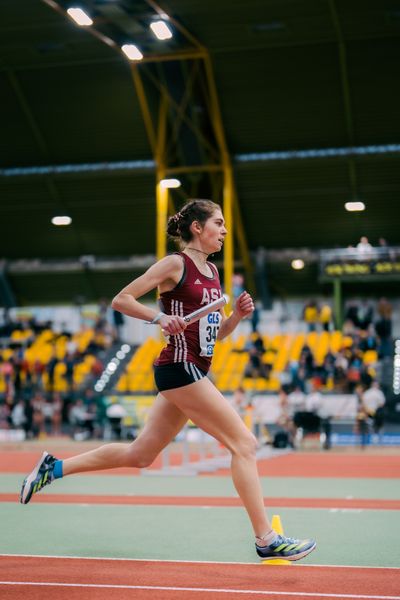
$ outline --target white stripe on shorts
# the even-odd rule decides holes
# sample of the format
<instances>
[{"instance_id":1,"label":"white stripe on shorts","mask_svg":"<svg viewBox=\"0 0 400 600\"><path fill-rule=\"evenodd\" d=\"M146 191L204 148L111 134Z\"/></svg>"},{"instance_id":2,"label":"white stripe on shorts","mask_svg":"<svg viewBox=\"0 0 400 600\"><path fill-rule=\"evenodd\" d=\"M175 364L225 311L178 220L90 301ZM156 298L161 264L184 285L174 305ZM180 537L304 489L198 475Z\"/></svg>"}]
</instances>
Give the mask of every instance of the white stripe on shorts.
<instances>
[{"instance_id":1,"label":"white stripe on shorts","mask_svg":"<svg viewBox=\"0 0 400 600\"><path fill-rule=\"evenodd\" d=\"M189 366L192 373L192 375L194 379L194 381L197 381L201 378L198 375L198 374L195 369L195 365L192 363L188 363Z\"/></svg>"},{"instance_id":2,"label":"white stripe on shorts","mask_svg":"<svg viewBox=\"0 0 400 600\"><path fill-rule=\"evenodd\" d=\"M204 375L203 375L195 364L193 364L193 366L197 373L200 379L203 378Z\"/></svg>"}]
</instances>

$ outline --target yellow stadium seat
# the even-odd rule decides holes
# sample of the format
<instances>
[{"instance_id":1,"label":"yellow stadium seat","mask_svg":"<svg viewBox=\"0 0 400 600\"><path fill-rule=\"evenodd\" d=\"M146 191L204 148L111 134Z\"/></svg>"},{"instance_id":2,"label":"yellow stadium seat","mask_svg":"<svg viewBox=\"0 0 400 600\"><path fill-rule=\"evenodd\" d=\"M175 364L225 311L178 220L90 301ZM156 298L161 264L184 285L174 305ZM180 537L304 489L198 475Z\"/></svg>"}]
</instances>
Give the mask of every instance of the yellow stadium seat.
<instances>
[{"instance_id":1,"label":"yellow stadium seat","mask_svg":"<svg viewBox=\"0 0 400 600\"><path fill-rule=\"evenodd\" d=\"M295 334L288 357L288 362L294 361L298 361L300 358L301 351L305 343L305 334L303 333L297 333L299 334Z\"/></svg>"},{"instance_id":2,"label":"yellow stadium seat","mask_svg":"<svg viewBox=\"0 0 400 600\"><path fill-rule=\"evenodd\" d=\"M329 348L332 353L336 353L339 352L342 347L342 332L340 331L333 331L330 336L330 344Z\"/></svg>"},{"instance_id":3,"label":"yellow stadium seat","mask_svg":"<svg viewBox=\"0 0 400 600\"><path fill-rule=\"evenodd\" d=\"M347 348L351 347L353 344L353 339L351 336L347 335L342 338L342 347Z\"/></svg>"},{"instance_id":4,"label":"yellow stadium seat","mask_svg":"<svg viewBox=\"0 0 400 600\"><path fill-rule=\"evenodd\" d=\"M318 366L323 364L326 355L328 351L329 347L330 334L324 330L320 335L318 341L317 345L315 349L314 358L315 356L315 361Z\"/></svg>"},{"instance_id":5,"label":"yellow stadium seat","mask_svg":"<svg viewBox=\"0 0 400 600\"><path fill-rule=\"evenodd\" d=\"M370 365L375 364L378 360L378 354L376 350L368 350L364 353L363 357L363 361L366 365Z\"/></svg>"}]
</instances>

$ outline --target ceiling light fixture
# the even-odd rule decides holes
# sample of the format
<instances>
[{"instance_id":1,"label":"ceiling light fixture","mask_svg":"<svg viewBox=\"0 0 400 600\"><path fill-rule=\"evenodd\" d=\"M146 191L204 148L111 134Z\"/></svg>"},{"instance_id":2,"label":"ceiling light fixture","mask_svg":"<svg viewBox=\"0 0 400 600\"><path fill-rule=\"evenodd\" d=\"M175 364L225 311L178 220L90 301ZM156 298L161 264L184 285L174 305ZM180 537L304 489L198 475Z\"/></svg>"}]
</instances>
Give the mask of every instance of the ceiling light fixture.
<instances>
[{"instance_id":1,"label":"ceiling light fixture","mask_svg":"<svg viewBox=\"0 0 400 600\"><path fill-rule=\"evenodd\" d=\"M71 217L67 216L56 216L51 219L52 224L58 226L66 226L71 224L73 222L72 221Z\"/></svg>"},{"instance_id":2,"label":"ceiling light fixture","mask_svg":"<svg viewBox=\"0 0 400 600\"><path fill-rule=\"evenodd\" d=\"M301 270L304 268L305 264L303 260L301 259L294 259L291 263L292 268L295 270Z\"/></svg>"},{"instance_id":3,"label":"ceiling light fixture","mask_svg":"<svg viewBox=\"0 0 400 600\"><path fill-rule=\"evenodd\" d=\"M133 44L124 44L121 49L128 58L133 61L139 61L143 59L143 55L137 46Z\"/></svg>"},{"instance_id":4,"label":"ceiling light fixture","mask_svg":"<svg viewBox=\"0 0 400 600\"><path fill-rule=\"evenodd\" d=\"M181 185L181 181L175 178L171 178L169 179L163 179L159 182L161 187L164 188L179 188Z\"/></svg>"},{"instance_id":5,"label":"ceiling light fixture","mask_svg":"<svg viewBox=\"0 0 400 600\"><path fill-rule=\"evenodd\" d=\"M72 7L66 10L69 15L78 25L83 26L89 26L93 24L93 20L80 8L76 7Z\"/></svg>"},{"instance_id":6,"label":"ceiling light fixture","mask_svg":"<svg viewBox=\"0 0 400 600\"><path fill-rule=\"evenodd\" d=\"M162 20L151 22L150 27L155 36L160 40L164 40L172 38L173 35L170 29L166 23Z\"/></svg>"},{"instance_id":7,"label":"ceiling light fixture","mask_svg":"<svg viewBox=\"0 0 400 600\"><path fill-rule=\"evenodd\" d=\"M357 212L364 211L366 207L364 203L359 201L356 201L352 202L348 202L344 205L346 210L350 212Z\"/></svg>"}]
</instances>

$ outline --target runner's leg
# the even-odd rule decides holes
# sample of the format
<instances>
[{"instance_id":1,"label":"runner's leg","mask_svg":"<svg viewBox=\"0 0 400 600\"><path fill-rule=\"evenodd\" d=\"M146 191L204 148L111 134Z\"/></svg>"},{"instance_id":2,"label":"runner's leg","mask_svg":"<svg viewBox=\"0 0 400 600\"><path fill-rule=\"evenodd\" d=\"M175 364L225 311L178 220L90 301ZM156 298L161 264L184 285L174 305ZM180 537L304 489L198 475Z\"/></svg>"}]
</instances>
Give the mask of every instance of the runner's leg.
<instances>
[{"instance_id":1,"label":"runner's leg","mask_svg":"<svg viewBox=\"0 0 400 600\"><path fill-rule=\"evenodd\" d=\"M63 460L63 476L82 472L116 468L121 467L137 467L142 468L150 465L165 446L169 444L186 423L187 418L178 407L167 400L162 394L158 394L154 404L151 409L149 417L141 433L132 443L112 443L101 446L97 449Z\"/></svg>"},{"instance_id":2,"label":"runner's leg","mask_svg":"<svg viewBox=\"0 0 400 600\"><path fill-rule=\"evenodd\" d=\"M182 388L164 391L164 396L199 427L214 437L226 447L232 453L232 478L236 489L249 515L256 536L263 536L270 531L271 527L266 515L256 461L256 453L257 442L252 433L248 430L239 416L226 399L206 377L198 381Z\"/></svg>"}]
</instances>

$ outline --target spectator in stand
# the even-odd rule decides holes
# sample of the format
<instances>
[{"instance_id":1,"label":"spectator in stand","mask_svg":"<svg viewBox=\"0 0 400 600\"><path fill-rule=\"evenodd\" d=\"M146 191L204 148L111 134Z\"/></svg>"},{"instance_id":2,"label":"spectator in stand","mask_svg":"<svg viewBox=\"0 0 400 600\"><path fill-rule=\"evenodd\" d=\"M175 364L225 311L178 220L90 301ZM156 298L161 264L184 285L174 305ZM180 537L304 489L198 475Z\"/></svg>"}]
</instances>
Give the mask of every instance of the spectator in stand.
<instances>
[{"instance_id":1,"label":"spectator in stand","mask_svg":"<svg viewBox=\"0 0 400 600\"><path fill-rule=\"evenodd\" d=\"M294 437L295 443L299 443L303 436L303 432L313 432L319 430L320 421L318 416L308 410L307 403L307 397L305 393L303 393L301 389L297 387L289 394L288 399L290 410L290 412L293 416L294 429L295 433Z\"/></svg>"},{"instance_id":2,"label":"spectator in stand","mask_svg":"<svg viewBox=\"0 0 400 600\"><path fill-rule=\"evenodd\" d=\"M8 308L5 308L3 314L3 322L1 326L0 327L0 337L4 337L6 338L10 337L12 333L17 327L10 314Z\"/></svg>"},{"instance_id":3,"label":"spectator in stand","mask_svg":"<svg viewBox=\"0 0 400 600\"><path fill-rule=\"evenodd\" d=\"M109 301L105 298L101 298L99 301L98 307L98 311L100 319L106 319L109 305Z\"/></svg>"},{"instance_id":4,"label":"spectator in stand","mask_svg":"<svg viewBox=\"0 0 400 600\"><path fill-rule=\"evenodd\" d=\"M86 406L86 417L84 425L87 435L86 439L90 439L93 438L96 424L97 408L95 401L94 400Z\"/></svg>"},{"instance_id":5,"label":"spectator in stand","mask_svg":"<svg viewBox=\"0 0 400 600\"><path fill-rule=\"evenodd\" d=\"M367 409L364 403L364 397L363 399L364 389L361 384L356 386L355 391L354 389L357 399L357 409L355 426L354 430L356 434L360 435L360 445L363 450L368 443L369 423L368 424L369 417Z\"/></svg>"},{"instance_id":6,"label":"spectator in stand","mask_svg":"<svg viewBox=\"0 0 400 600\"><path fill-rule=\"evenodd\" d=\"M34 388L38 391L42 391L43 389L43 374L45 370L45 366L41 360L37 359L34 361L32 373L33 377L32 376Z\"/></svg>"},{"instance_id":7,"label":"spectator in stand","mask_svg":"<svg viewBox=\"0 0 400 600\"><path fill-rule=\"evenodd\" d=\"M261 307L261 303L256 301L255 306L255 307L250 319L253 333L258 333L258 328L260 320Z\"/></svg>"},{"instance_id":8,"label":"spectator in stand","mask_svg":"<svg viewBox=\"0 0 400 600\"><path fill-rule=\"evenodd\" d=\"M54 377L56 365L58 364L58 359L56 353L55 347L54 346L52 353L52 354L46 366L46 369L48 377L48 388L51 393L54 389Z\"/></svg>"},{"instance_id":9,"label":"spectator in stand","mask_svg":"<svg viewBox=\"0 0 400 600\"><path fill-rule=\"evenodd\" d=\"M327 303L324 303L321 307L319 311L319 321L322 327L323 331L330 331L331 327L332 319L332 310L331 306Z\"/></svg>"},{"instance_id":10,"label":"spectator in stand","mask_svg":"<svg viewBox=\"0 0 400 600\"><path fill-rule=\"evenodd\" d=\"M359 327L358 312L358 304L354 301L350 301L352 302L348 303L345 315L345 322L346 330L343 331L347 335L351 335L354 333L355 329Z\"/></svg>"},{"instance_id":11,"label":"spectator in stand","mask_svg":"<svg viewBox=\"0 0 400 600\"><path fill-rule=\"evenodd\" d=\"M373 248L371 244L369 242L368 237L364 236L362 236L356 248L360 260L366 261L371 259L373 255Z\"/></svg>"},{"instance_id":12,"label":"spectator in stand","mask_svg":"<svg viewBox=\"0 0 400 600\"><path fill-rule=\"evenodd\" d=\"M318 306L316 300L310 300L305 306L303 310L303 319L307 325L309 331L316 331L316 325L318 321Z\"/></svg>"},{"instance_id":13,"label":"spectator in stand","mask_svg":"<svg viewBox=\"0 0 400 600\"><path fill-rule=\"evenodd\" d=\"M117 311L113 309L112 313L116 336L115 334L115 341L119 343L120 342L122 341L122 331L124 324L125 320L123 314L119 311Z\"/></svg>"},{"instance_id":14,"label":"spectator in stand","mask_svg":"<svg viewBox=\"0 0 400 600\"><path fill-rule=\"evenodd\" d=\"M106 414L110 424L111 434L111 439L115 439L120 440L122 437L122 430L123 420L127 415L126 410L122 404L116 399L112 404L110 404L106 410Z\"/></svg>"},{"instance_id":15,"label":"spectator in stand","mask_svg":"<svg viewBox=\"0 0 400 600\"><path fill-rule=\"evenodd\" d=\"M244 289L244 276L240 273L234 273L232 279L232 290L234 299L236 299L243 293Z\"/></svg>"},{"instance_id":16,"label":"spectator in stand","mask_svg":"<svg viewBox=\"0 0 400 600\"><path fill-rule=\"evenodd\" d=\"M288 397L288 401L290 414L294 416L298 412L305 411L306 407L306 394L302 391L300 387L296 386L293 391L289 393Z\"/></svg>"},{"instance_id":17,"label":"spectator in stand","mask_svg":"<svg viewBox=\"0 0 400 600\"><path fill-rule=\"evenodd\" d=\"M3 378L5 386L5 395L6 403L12 406L14 399L14 365L12 359L0 359L0 372Z\"/></svg>"},{"instance_id":18,"label":"spectator in stand","mask_svg":"<svg viewBox=\"0 0 400 600\"><path fill-rule=\"evenodd\" d=\"M321 430L323 435L321 439L324 449L327 450L331 448L331 434L332 430L331 421L331 415L326 405L323 400L323 397L316 386L312 386L312 389L310 393L307 397L306 404L307 409L310 415L309 420L310 425L316 430Z\"/></svg>"},{"instance_id":19,"label":"spectator in stand","mask_svg":"<svg viewBox=\"0 0 400 600\"><path fill-rule=\"evenodd\" d=\"M39 391L37 391L32 399L32 412L33 410L32 419L32 431L34 437L41 437L44 433L44 409L45 400L43 394Z\"/></svg>"},{"instance_id":20,"label":"spectator in stand","mask_svg":"<svg viewBox=\"0 0 400 600\"><path fill-rule=\"evenodd\" d=\"M13 357L14 369L14 381L15 399L18 400L21 396L22 389L23 385L23 375L25 367L25 363L23 357L23 349L21 348L15 352Z\"/></svg>"},{"instance_id":21,"label":"spectator in stand","mask_svg":"<svg viewBox=\"0 0 400 600\"><path fill-rule=\"evenodd\" d=\"M370 324L366 332L360 336L360 340L358 346L362 352L366 352L370 350L377 350L377 341L375 332L375 328L373 324Z\"/></svg>"},{"instance_id":22,"label":"spectator in stand","mask_svg":"<svg viewBox=\"0 0 400 600\"><path fill-rule=\"evenodd\" d=\"M74 388L74 369L76 362L75 356L71 353L67 353L64 359L65 367L66 365L65 378L67 385L68 391L71 392Z\"/></svg>"},{"instance_id":23,"label":"spectator in stand","mask_svg":"<svg viewBox=\"0 0 400 600\"><path fill-rule=\"evenodd\" d=\"M352 355L348 365L347 373L348 391L352 393L357 385L361 382L361 378L363 366L362 359L359 352L352 353Z\"/></svg>"},{"instance_id":24,"label":"spectator in stand","mask_svg":"<svg viewBox=\"0 0 400 600\"><path fill-rule=\"evenodd\" d=\"M364 302L361 304L357 302L353 301L348 305L345 317L345 321L350 321L354 326L356 330L359 329L366 330L373 321L373 308L371 304ZM352 331L350 335L356 332Z\"/></svg>"},{"instance_id":25,"label":"spectator in stand","mask_svg":"<svg viewBox=\"0 0 400 600\"><path fill-rule=\"evenodd\" d=\"M392 261L396 260L396 250L390 247L390 246L385 238L381 237L378 241L378 245L380 249L380 258L384 260L390 260Z\"/></svg>"},{"instance_id":26,"label":"spectator in stand","mask_svg":"<svg viewBox=\"0 0 400 600\"><path fill-rule=\"evenodd\" d=\"M25 400L25 411L24 409L26 420L24 424L24 428L26 436L27 439L31 439L33 436L33 405L32 398L29 396L30 397Z\"/></svg>"},{"instance_id":27,"label":"spectator in stand","mask_svg":"<svg viewBox=\"0 0 400 600\"><path fill-rule=\"evenodd\" d=\"M84 405L87 407L96 402L96 399L94 389L91 387L89 387L84 390L83 399Z\"/></svg>"},{"instance_id":28,"label":"spectator in stand","mask_svg":"<svg viewBox=\"0 0 400 600\"><path fill-rule=\"evenodd\" d=\"M390 258L389 246L386 239L382 237L380 237L378 241L379 252L378 259L385 260L386 260Z\"/></svg>"},{"instance_id":29,"label":"spectator in stand","mask_svg":"<svg viewBox=\"0 0 400 600\"><path fill-rule=\"evenodd\" d=\"M343 393L347 392L347 371L349 364L349 362L346 356L344 348L338 352L335 360L334 369L334 379L335 389Z\"/></svg>"},{"instance_id":30,"label":"spectator in stand","mask_svg":"<svg viewBox=\"0 0 400 600\"><path fill-rule=\"evenodd\" d=\"M314 361L314 357L310 347L306 343L301 350L300 359L300 367L304 367L307 379L313 376L314 369L315 366Z\"/></svg>"},{"instance_id":31,"label":"spectator in stand","mask_svg":"<svg viewBox=\"0 0 400 600\"><path fill-rule=\"evenodd\" d=\"M260 356L262 356L266 351L266 350L262 336L257 332L255 332L252 336L252 342L254 347Z\"/></svg>"},{"instance_id":32,"label":"spectator in stand","mask_svg":"<svg viewBox=\"0 0 400 600\"><path fill-rule=\"evenodd\" d=\"M63 402L62 398L60 393L54 393L52 401L53 408L52 423L52 433L55 437L61 435L62 422Z\"/></svg>"},{"instance_id":33,"label":"spectator in stand","mask_svg":"<svg viewBox=\"0 0 400 600\"><path fill-rule=\"evenodd\" d=\"M21 429L24 428L26 422L25 405L24 401L20 398L14 406L11 412L11 419L13 427L17 429Z\"/></svg>"},{"instance_id":34,"label":"spectator in stand","mask_svg":"<svg viewBox=\"0 0 400 600\"><path fill-rule=\"evenodd\" d=\"M376 333L379 339L378 352L379 358L391 357L393 352L392 343L392 306L385 297L379 300L377 310L379 317L375 325Z\"/></svg>"},{"instance_id":35,"label":"spectator in stand","mask_svg":"<svg viewBox=\"0 0 400 600\"><path fill-rule=\"evenodd\" d=\"M106 413L107 407L107 401L105 395L101 394L97 394L95 399L96 409L95 430L94 434L98 439L102 439L104 436L104 432L107 421L107 417Z\"/></svg>"},{"instance_id":36,"label":"spectator in stand","mask_svg":"<svg viewBox=\"0 0 400 600\"><path fill-rule=\"evenodd\" d=\"M76 342L71 334L69 334L69 338L66 345L66 353L73 356L77 353L78 349L78 346Z\"/></svg>"},{"instance_id":37,"label":"spectator in stand","mask_svg":"<svg viewBox=\"0 0 400 600\"><path fill-rule=\"evenodd\" d=\"M362 302L358 308L358 327L362 330L366 331L373 321L374 314L374 310L372 304L367 302Z\"/></svg>"},{"instance_id":38,"label":"spectator in stand","mask_svg":"<svg viewBox=\"0 0 400 600\"><path fill-rule=\"evenodd\" d=\"M69 415L69 420L72 427L73 437L77 439L82 435L86 436L88 413L87 407L84 404L83 400L79 398L75 402L71 407Z\"/></svg>"},{"instance_id":39,"label":"spectator in stand","mask_svg":"<svg viewBox=\"0 0 400 600\"><path fill-rule=\"evenodd\" d=\"M307 383L307 374L306 370L302 364L301 365L300 363L298 368L295 372L293 376L292 381L291 383L293 388L297 388L304 392L306 391Z\"/></svg>"},{"instance_id":40,"label":"spectator in stand","mask_svg":"<svg viewBox=\"0 0 400 600\"><path fill-rule=\"evenodd\" d=\"M330 349L325 356L321 369L322 384L325 386L329 385L329 387L333 387L334 374L335 366L335 356Z\"/></svg>"},{"instance_id":41,"label":"spectator in stand","mask_svg":"<svg viewBox=\"0 0 400 600\"><path fill-rule=\"evenodd\" d=\"M384 394L380 388L379 384L376 380L371 382L370 387L366 389L363 395L363 404L368 414L373 420L373 425L374 433L378 434L380 433L384 423L384 408L386 400Z\"/></svg>"},{"instance_id":42,"label":"spectator in stand","mask_svg":"<svg viewBox=\"0 0 400 600\"><path fill-rule=\"evenodd\" d=\"M54 410L54 406L51 398L47 398L43 404L42 409L43 416L44 420L44 430L47 435L53 435L53 424Z\"/></svg>"},{"instance_id":43,"label":"spectator in stand","mask_svg":"<svg viewBox=\"0 0 400 600\"><path fill-rule=\"evenodd\" d=\"M242 417L245 409L248 404L248 400L246 392L242 385L235 389L233 396L232 404L238 414Z\"/></svg>"},{"instance_id":44,"label":"spectator in stand","mask_svg":"<svg viewBox=\"0 0 400 600\"><path fill-rule=\"evenodd\" d=\"M269 370L267 366L263 361L263 356L265 352L264 342L260 334L256 333L251 335L249 342L246 345L246 350L248 351L249 361L245 369L244 376L254 378L263 377L268 379L269 375Z\"/></svg>"},{"instance_id":45,"label":"spectator in stand","mask_svg":"<svg viewBox=\"0 0 400 600\"><path fill-rule=\"evenodd\" d=\"M0 401L0 429L9 429L10 426L12 422L11 419L11 410L10 406L6 403L1 403Z\"/></svg>"},{"instance_id":46,"label":"spectator in stand","mask_svg":"<svg viewBox=\"0 0 400 600\"><path fill-rule=\"evenodd\" d=\"M342 263L347 263L349 262L354 263L354 260L357 255L357 249L351 244L349 244L344 250L343 254L341 259Z\"/></svg>"},{"instance_id":47,"label":"spectator in stand","mask_svg":"<svg viewBox=\"0 0 400 600\"><path fill-rule=\"evenodd\" d=\"M104 370L104 364L97 355L93 364L91 368L91 372L93 376L99 378L102 374Z\"/></svg>"},{"instance_id":48,"label":"spectator in stand","mask_svg":"<svg viewBox=\"0 0 400 600\"><path fill-rule=\"evenodd\" d=\"M294 445L296 430L293 419L294 414L293 407L290 403L287 391L282 387L279 392L279 406L280 412L276 422L279 429L275 435L273 445L278 448L286 447L288 444L294 449Z\"/></svg>"}]
</instances>

